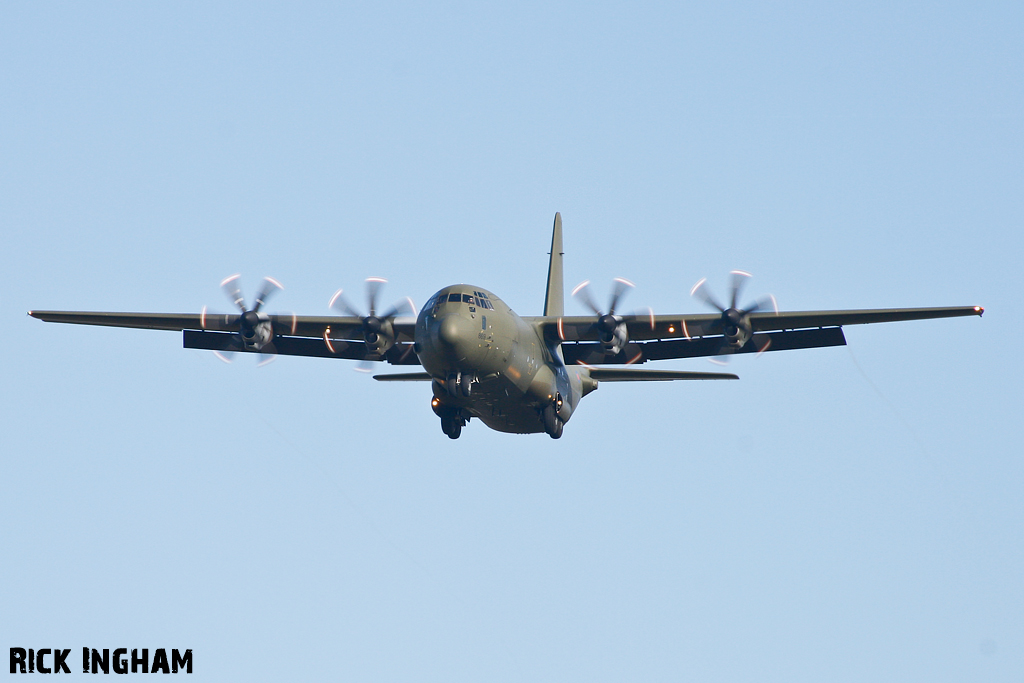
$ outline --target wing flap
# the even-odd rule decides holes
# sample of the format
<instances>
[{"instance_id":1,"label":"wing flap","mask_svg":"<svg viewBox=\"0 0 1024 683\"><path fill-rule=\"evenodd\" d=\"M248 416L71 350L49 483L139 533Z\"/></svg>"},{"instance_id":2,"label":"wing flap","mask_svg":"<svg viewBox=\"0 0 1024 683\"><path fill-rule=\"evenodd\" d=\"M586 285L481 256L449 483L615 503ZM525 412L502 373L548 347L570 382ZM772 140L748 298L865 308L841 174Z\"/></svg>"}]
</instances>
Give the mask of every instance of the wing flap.
<instances>
[{"instance_id":1,"label":"wing flap","mask_svg":"<svg viewBox=\"0 0 1024 683\"><path fill-rule=\"evenodd\" d=\"M727 344L723 336L688 339L661 340L641 342L632 342L619 354L612 356L605 355L602 346L595 342L568 343L561 346L565 364L606 365L628 365L644 363L648 361L761 352L825 347L846 345L845 335L840 327L765 333L755 333L749 342L740 349L735 349Z\"/></svg>"},{"instance_id":2,"label":"wing flap","mask_svg":"<svg viewBox=\"0 0 1024 683\"><path fill-rule=\"evenodd\" d=\"M363 341L355 342L331 338L329 346L324 340L301 337L278 336L259 352L251 351L243 347L237 334L231 333L194 330L183 330L183 348L219 351L246 352L283 355L377 361L385 361L393 365L420 365L411 343L401 343L394 345L382 358L368 352L366 345Z\"/></svg>"},{"instance_id":3,"label":"wing flap","mask_svg":"<svg viewBox=\"0 0 1024 683\"><path fill-rule=\"evenodd\" d=\"M747 344L739 349L735 349L729 346L722 337L718 337L684 340L672 340L647 342L642 345L645 360L660 360L676 358L701 357L742 353L759 353L775 351L829 347L846 345L845 335L840 327L764 333L755 333Z\"/></svg>"},{"instance_id":4,"label":"wing flap","mask_svg":"<svg viewBox=\"0 0 1024 683\"><path fill-rule=\"evenodd\" d=\"M310 316L270 315L276 332L293 336L321 338L326 334L333 339L346 339L352 341L361 341L363 337L362 322L360 318L349 316ZM396 317L392 323L397 341L412 341L414 337L415 317Z\"/></svg>"}]
</instances>

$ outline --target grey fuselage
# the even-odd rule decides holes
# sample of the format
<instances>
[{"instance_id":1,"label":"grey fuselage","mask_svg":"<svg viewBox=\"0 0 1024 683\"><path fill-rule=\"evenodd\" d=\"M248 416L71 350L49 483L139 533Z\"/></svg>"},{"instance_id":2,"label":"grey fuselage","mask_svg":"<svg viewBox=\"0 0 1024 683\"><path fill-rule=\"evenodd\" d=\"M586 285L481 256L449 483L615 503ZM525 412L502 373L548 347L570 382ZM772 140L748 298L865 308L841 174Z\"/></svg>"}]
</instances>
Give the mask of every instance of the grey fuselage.
<instances>
[{"instance_id":1,"label":"grey fuselage","mask_svg":"<svg viewBox=\"0 0 1024 683\"><path fill-rule=\"evenodd\" d=\"M578 368L565 368L557 342L547 342L538 329L515 313L503 302L487 290L472 285L452 285L441 290L431 297L418 315L415 330L416 352L423 367L434 379L432 385L436 399L468 416L476 417L493 430L514 433L535 433L545 431L541 413L548 405L555 405L561 422L567 422L585 391ZM455 391L456 382L464 383L469 391Z\"/></svg>"}]
</instances>

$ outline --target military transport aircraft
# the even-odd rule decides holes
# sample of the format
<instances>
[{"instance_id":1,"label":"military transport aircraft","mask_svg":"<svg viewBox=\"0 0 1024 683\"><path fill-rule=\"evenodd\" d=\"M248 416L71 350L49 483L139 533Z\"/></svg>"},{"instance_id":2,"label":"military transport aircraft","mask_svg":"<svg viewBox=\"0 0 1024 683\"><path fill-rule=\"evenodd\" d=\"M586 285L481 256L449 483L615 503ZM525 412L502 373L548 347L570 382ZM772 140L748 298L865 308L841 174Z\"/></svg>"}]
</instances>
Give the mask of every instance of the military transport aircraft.
<instances>
[{"instance_id":1,"label":"military transport aircraft","mask_svg":"<svg viewBox=\"0 0 1024 683\"><path fill-rule=\"evenodd\" d=\"M28 315L50 322L182 331L184 347L225 353L242 352L352 359L365 367L384 360L393 365L422 366L422 371L373 376L380 381L430 381L433 394L431 404L445 434L455 440L472 417L497 431L513 433L546 433L557 440L583 397L599 387L599 382L738 379L729 373L639 369L632 366L648 361L845 345L843 325L977 315L984 314L980 306L895 309L779 312L770 297L743 309L737 299L748 273L733 271L732 293L727 306L717 302L700 280L690 293L717 310L712 314L621 314L616 307L632 283L617 278L607 311L594 303L584 282L572 292L595 314L591 316L564 316L561 217L555 213L543 316L519 316L487 288L468 285L450 285L433 294L417 315L410 299L378 313L377 302L383 278L367 279L368 314L353 309L340 289L329 303L341 316L269 315L261 310L268 297L282 285L268 277L250 310L246 308L236 275L221 284L240 314L180 314L32 311Z\"/></svg>"}]
</instances>

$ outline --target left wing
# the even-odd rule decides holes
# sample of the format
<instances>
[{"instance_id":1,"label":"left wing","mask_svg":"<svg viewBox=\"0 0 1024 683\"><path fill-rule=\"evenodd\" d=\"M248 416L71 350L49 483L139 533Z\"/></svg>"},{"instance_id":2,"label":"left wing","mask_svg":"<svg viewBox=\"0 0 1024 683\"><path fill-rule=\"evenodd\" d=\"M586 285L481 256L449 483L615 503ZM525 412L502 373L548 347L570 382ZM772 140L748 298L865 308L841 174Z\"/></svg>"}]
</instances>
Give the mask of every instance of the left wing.
<instances>
[{"instance_id":1,"label":"left wing","mask_svg":"<svg viewBox=\"0 0 1024 683\"><path fill-rule=\"evenodd\" d=\"M624 320L630 341L617 355L606 355L601 344L595 318L587 316L525 318L540 328L547 339L561 342L566 364L629 364L655 360L820 347L842 345L846 343L841 327L846 325L983 315L984 309L979 306L952 307L813 311L750 314L751 339L738 350L725 343L723 316L716 314L627 316Z\"/></svg>"}]
</instances>

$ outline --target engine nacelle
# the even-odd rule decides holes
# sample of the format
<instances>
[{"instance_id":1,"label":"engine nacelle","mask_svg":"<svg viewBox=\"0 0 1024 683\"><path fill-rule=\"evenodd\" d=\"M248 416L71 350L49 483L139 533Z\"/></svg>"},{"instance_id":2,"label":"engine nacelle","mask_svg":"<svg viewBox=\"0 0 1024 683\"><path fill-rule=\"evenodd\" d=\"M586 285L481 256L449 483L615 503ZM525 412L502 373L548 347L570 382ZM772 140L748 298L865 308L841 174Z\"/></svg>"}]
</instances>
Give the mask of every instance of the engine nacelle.
<instances>
[{"instance_id":1,"label":"engine nacelle","mask_svg":"<svg viewBox=\"0 0 1024 683\"><path fill-rule=\"evenodd\" d=\"M253 311L248 311L241 316L240 323L240 337L246 349L252 351L260 351L274 339L273 325L266 313L260 313Z\"/></svg>"},{"instance_id":2,"label":"engine nacelle","mask_svg":"<svg viewBox=\"0 0 1024 683\"><path fill-rule=\"evenodd\" d=\"M736 349L740 349L750 340L752 333L752 327L750 321L749 315L745 315L735 308L726 310L723 314L723 334L728 344Z\"/></svg>"},{"instance_id":3,"label":"engine nacelle","mask_svg":"<svg viewBox=\"0 0 1024 683\"><path fill-rule=\"evenodd\" d=\"M599 340L606 355L617 355L622 351L628 342L628 332L625 322L619 322L611 332L602 331L599 335Z\"/></svg>"},{"instance_id":4,"label":"engine nacelle","mask_svg":"<svg viewBox=\"0 0 1024 683\"><path fill-rule=\"evenodd\" d=\"M364 340L370 353L382 356L394 345L396 340L393 325L389 319L383 319L369 316L363 320L363 324Z\"/></svg>"}]
</instances>

